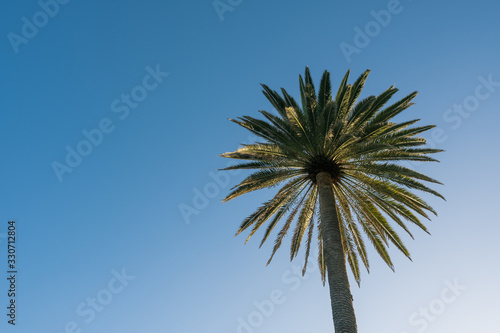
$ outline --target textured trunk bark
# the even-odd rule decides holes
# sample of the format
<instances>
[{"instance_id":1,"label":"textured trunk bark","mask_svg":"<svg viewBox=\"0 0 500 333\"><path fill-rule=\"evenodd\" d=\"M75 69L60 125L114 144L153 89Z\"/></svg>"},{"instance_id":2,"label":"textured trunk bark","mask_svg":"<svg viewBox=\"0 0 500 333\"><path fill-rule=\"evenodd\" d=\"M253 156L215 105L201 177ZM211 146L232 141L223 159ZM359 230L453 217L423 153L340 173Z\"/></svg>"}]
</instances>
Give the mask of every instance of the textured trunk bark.
<instances>
[{"instance_id":1,"label":"textured trunk bark","mask_svg":"<svg viewBox=\"0 0 500 333\"><path fill-rule=\"evenodd\" d=\"M336 210L331 175L327 172L320 172L316 178L318 187L321 225L324 255L327 271L335 333L356 333L357 329L356 322L350 290L346 267L345 257L342 246L340 226Z\"/></svg>"}]
</instances>

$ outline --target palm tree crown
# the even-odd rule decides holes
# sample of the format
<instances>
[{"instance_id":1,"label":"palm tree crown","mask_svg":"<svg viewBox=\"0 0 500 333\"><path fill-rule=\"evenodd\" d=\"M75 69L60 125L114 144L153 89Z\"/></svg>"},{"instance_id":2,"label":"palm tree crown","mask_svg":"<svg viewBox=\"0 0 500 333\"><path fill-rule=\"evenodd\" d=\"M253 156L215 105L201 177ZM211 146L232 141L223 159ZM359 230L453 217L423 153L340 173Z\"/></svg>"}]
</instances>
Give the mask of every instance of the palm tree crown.
<instances>
[{"instance_id":1,"label":"palm tree crown","mask_svg":"<svg viewBox=\"0 0 500 333\"><path fill-rule=\"evenodd\" d=\"M328 275L333 322L337 333L357 333L357 328L346 266L347 261L359 285L359 257L368 271L369 263L360 228L385 262L394 269L387 250L390 241L409 258L410 254L389 222L394 222L412 236L404 222L408 221L427 231L419 219L435 212L425 201L410 191L419 190L444 198L421 182L440 183L435 180L402 165L401 161L436 161L428 155L442 150L422 147L427 142L417 135L435 126L410 127L419 119L398 123L390 121L411 105L416 92L387 107L383 107L398 90L392 86L379 95L357 101L369 72L365 71L352 85L347 83L349 71L345 75L334 99L331 91L330 74L325 70L317 96L308 67L304 79L299 75L301 105L300 105L282 88L282 96L262 84L265 94L280 116L260 110L266 121L245 116L233 121L257 135L262 141L246 145L233 152L226 153L221 156L247 161L225 169L256 169L253 173L236 186L223 201L228 201L246 193L284 183L275 196L260 207L243 221L236 235L252 226L247 242L263 224L269 221L261 246L281 219L285 221L276 238L269 264L291 226L295 222L290 251L291 260L298 254L303 237L307 234L305 262L302 273L305 273L316 222L318 226L318 259L323 285Z\"/></svg>"},{"instance_id":2,"label":"palm tree crown","mask_svg":"<svg viewBox=\"0 0 500 333\"><path fill-rule=\"evenodd\" d=\"M301 242L306 237L305 272L316 223L319 252L318 259L322 278L325 283L327 268L324 252L325 242L323 214L320 210L320 188L317 184L322 174L334 193L329 205L334 206L335 220L340 230L341 248L358 284L360 279L359 258L368 270L369 264L364 241L361 234L361 229L385 262L394 268L386 248L390 241L409 258L408 251L389 222L396 224L412 236L404 222L409 221L427 232L426 228L419 219L435 212L425 201L410 191L416 189L443 198L440 194L426 186L423 182L440 183L431 178L402 165L401 161L437 161L427 155L441 150L422 147L427 142L417 135L435 126L412 127L419 119L397 123L390 120L410 106L417 93L412 93L389 106L384 106L398 90L393 86L376 96L369 96L357 102L369 72L365 71L353 84L348 84L349 70L345 75L335 96L332 95L329 72L324 71L317 95L308 67L303 78L299 75L300 91L300 105L282 88L282 95L262 84L264 94L279 114L260 111L265 121L247 116L231 120L259 137L261 141L245 145L235 151L222 154L222 156L246 161L225 169L251 169L256 170L234 188L224 201L228 201L248 192L283 184L275 196L260 207L243 221L237 234L251 227L247 242L261 226L268 222L261 244L267 240L279 221L285 221L278 233L269 263L293 223L294 228L291 244L291 260L298 254Z\"/></svg>"}]
</instances>

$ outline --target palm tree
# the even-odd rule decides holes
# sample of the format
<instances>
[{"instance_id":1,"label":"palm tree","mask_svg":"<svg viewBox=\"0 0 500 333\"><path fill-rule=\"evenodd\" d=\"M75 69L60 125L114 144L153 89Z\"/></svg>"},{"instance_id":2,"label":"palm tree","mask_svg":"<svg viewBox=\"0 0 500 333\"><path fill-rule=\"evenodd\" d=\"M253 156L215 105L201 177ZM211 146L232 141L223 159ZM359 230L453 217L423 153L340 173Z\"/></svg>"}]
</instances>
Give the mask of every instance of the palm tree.
<instances>
[{"instance_id":1,"label":"palm tree","mask_svg":"<svg viewBox=\"0 0 500 333\"><path fill-rule=\"evenodd\" d=\"M271 187L284 183L275 196L260 207L243 221L236 235L251 227L247 242L265 222L269 222L260 245L264 243L280 220L284 223L276 238L269 264L291 226L296 220L291 243L291 260L297 256L302 240L306 235L304 275L316 224L319 251L318 260L323 283L328 279L335 332L354 333L357 329L346 266L347 261L358 284L360 280L359 261L369 270L369 263L361 229L384 261L393 269L387 249L390 241L410 259L410 254L389 222L397 224L413 238L405 222L410 222L427 232L426 227L420 222L421 216L429 219L428 212L436 214L432 207L411 191L415 189L443 198L440 194L426 186L423 182L439 183L440 182L404 166L403 161L437 161L427 155L441 150L422 147L427 141L417 135L435 126L410 127L419 119L397 123L390 120L413 104L414 92L388 107L383 107L398 90L393 86L376 96L371 96L357 101L370 71L366 71L352 84L348 84L349 70L345 75L334 98L332 94L329 71L324 71L317 95L307 67L304 79L299 75L301 105L296 102L283 88L282 95L262 84L264 94L278 112L279 116L260 110L266 121L247 116L231 120L259 137L261 141L245 145L233 152L224 153L220 156L247 161L224 169L251 169L255 171L234 188L224 200L226 202L248 192Z\"/></svg>"}]
</instances>

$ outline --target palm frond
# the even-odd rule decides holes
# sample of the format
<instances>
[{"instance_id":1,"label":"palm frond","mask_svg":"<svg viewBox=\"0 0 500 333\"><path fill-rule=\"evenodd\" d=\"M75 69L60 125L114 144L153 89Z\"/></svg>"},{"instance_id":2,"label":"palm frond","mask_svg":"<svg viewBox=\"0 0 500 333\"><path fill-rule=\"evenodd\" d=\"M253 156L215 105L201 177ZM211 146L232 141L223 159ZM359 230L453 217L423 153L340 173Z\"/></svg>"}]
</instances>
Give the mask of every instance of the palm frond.
<instances>
[{"instance_id":1,"label":"palm frond","mask_svg":"<svg viewBox=\"0 0 500 333\"><path fill-rule=\"evenodd\" d=\"M370 70L363 72L353 83L349 84L350 70L345 73L334 96L328 70L323 72L318 92L315 88L310 70L306 67L304 76L299 75L300 104L283 88L278 92L262 84L263 93L278 114L260 110L263 119L245 116L230 120L257 136L258 142L243 145L235 151L223 153L222 157L240 160L238 164L225 167L221 170L252 170L224 199L223 203L255 190L280 186L276 194L243 220L236 234L249 230L246 242L267 223L260 245L264 244L276 228L279 228L268 263L270 263L294 223L290 246L290 259L294 259L298 254L305 236L305 255L302 275L306 273L316 223L317 229L318 264L322 281L326 282L327 266L324 246L328 246L328 252L333 251L330 244L325 244L318 212L320 187L317 183L320 171L330 173L333 194L332 204L336 209L345 264L349 265L356 281L360 283L360 263L370 270L365 242L367 238L388 266L394 269L387 247L392 244L410 259L410 254L393 226L400 227L413 238L409 225L413 225L429 233L421 218L429 219L429 213L437 214L431 205L419 196L421 192L443 199L445 198L429 184L442 184L436 180L401 164L409 161L432 162L437 160L429 155L443 151L426 146L426 140L418 135L431 129L433 125L415 126L420 119L399 122L392 120L411 105L418 92L414 92L393 103L388 103L398 91L393 85L375 96L361 97Z\"/></svg>"}]
</instances>

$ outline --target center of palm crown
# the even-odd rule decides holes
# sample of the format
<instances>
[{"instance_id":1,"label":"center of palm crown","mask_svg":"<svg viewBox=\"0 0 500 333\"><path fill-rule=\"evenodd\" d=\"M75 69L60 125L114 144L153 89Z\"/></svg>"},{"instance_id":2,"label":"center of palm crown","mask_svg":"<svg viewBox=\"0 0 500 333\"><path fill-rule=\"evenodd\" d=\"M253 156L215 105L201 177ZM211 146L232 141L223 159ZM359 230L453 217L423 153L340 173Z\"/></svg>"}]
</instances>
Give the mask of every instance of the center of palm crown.
<instances>
[{"instance_id":1,"label":"center of palm crown","mask_svg":"<svg viewBox=\"0 0 500 333\"><path fill-rule=\"evenodd\" d=\"M320 155L321 156L316 156L311 159L306 166L305 169L308 174L308 178L316 185L316 176L321 172L328 172L332 178L332 182L336 182L340 178L342 173L340 165L336 162L324 156Z\"/></svg>"}]
</instances>

